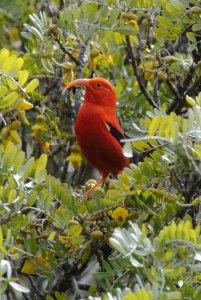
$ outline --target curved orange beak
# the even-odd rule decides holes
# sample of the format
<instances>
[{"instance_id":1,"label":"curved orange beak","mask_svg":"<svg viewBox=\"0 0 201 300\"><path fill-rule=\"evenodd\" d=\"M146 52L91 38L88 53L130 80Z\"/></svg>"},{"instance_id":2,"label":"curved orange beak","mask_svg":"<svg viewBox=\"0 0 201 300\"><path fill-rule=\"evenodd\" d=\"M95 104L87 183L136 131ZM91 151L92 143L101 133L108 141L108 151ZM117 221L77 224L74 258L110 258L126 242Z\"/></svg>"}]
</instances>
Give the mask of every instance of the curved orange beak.
<instances>
[{"instance_id":1,"label":"curved orange beak","mask_svg":"<svg viewBox=\"0 0 201 300\"><path fill-rule=\"evenodd\" d=\"M90 87L89 80L90 79L86 79L84 78L82 79L77 79L69 83L64 89L62 93L62 94L68 89L75 86L81 86Z\"/></svg>"}]
</instances>

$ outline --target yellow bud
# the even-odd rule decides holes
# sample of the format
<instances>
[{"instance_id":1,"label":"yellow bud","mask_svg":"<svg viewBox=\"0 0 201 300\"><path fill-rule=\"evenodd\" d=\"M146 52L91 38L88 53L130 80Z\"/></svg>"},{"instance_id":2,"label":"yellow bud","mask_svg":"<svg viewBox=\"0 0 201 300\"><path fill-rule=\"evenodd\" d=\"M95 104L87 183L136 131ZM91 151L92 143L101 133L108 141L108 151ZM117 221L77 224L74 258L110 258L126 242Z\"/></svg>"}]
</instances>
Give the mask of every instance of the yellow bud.
<instances>
[{"instance_id":1,"label":"yellow bud","mask_svg":"<svg viewBox=\"0 0 201 300\"><path fill-rule=\"evenodd\" d=\"M30 125L30 124L27 118L26 119L26 114L24 110L19 110L18 113L18 115L21 121L24 125Z\"/></svg>"},{"instance_id":2,"label":"yellow bud","mask_svg":"<svg viewBox=\"0 0 201 300\"><path fill-rule=\"evenodd\" d=\"M127 16L128 20L132 20L137 21L137 18L135 14L130 14Z\"/></svg>"},{"instance_id":3,"label":"yellow bud","mask_svg":"<svg viewBox=\"0 0 201 300\"><path fill-rule=\"evenodd\" d=\"M20 122L16 120L17 121L13 121L10 125L10 130L16 130L20 128L21 124Z\"/></svg>"},{"instance_id":4,"label":"yellow bud","mask_svg":"<svg viewBox=\"0 0 201 300\"><path fill-rule=\"evenodd\" d=\"M49 29L49 33L54 35L55 37L59 37L60 33L60 31L56 24L54 24L50 26Z\"/></svg>"},{"instance_id":5,"label":"yellow bud","mask_svg":"<svg viewBox=\"0 0 201 300\"><path fill-rule=\"evenodd\" d=\"M78 144L76 143L72 145L71 150L72 152L76 153L80 153L80 148Z\"/></svg>"},{"instance_id":6,"label":"yellow bud","mask_svg":"<svg viewBox=\"0 0 201 300\"><path fill-rule=\"evenodd\" d=\"M158 79L162 81L166 81L168 77L167 73L166 73L163 71L159 71L157 74Z\"/></svg>"},{"instance_id":7,"label":"yellow bud","mask_svg":"<svg viewBox=\"0 0 201 300\"><path fill-rule=\"evenodd\" d=\"M177 199L177 196L175 195L169 195L165 197L164 200L166 202L171 203L175 203Z\"/></svg>"},{"instance_id":8,"label":"yellow bud","mask_svg":"<svg viewBox=\"0 0 201 300\"><path fill-rule=\"evenodd\" d=\"M103 232L99 230L94 230L93 233L92 231L90 235L92 239L99 239L103 237Z\"/></svg>"},{"instance_id":9,"label":"yellow bud","mask_svg":"<svg viewBox=\"0 0 201 300\"><path fill-rule=\"evenodd\" d=\"M46 153L50 150L50 142L49 144L46 140L45 142L43 142L41 146L42 146L43 151Z\"/></svg>"},{"instance_id":10,"label":"yellow bud","mask_svg":"<svg viewBox=\"0 0 201 300\"><path fill-rule=\"evenodd\" d=\"M100 53L100 50L94 47L94 49L93 47L90 51L90 57L93 58L97 57Z\"/></svg>"},{"instance_id":11,"label":"yellow bud","mask_svg":"<svg viewBox=\"0 0 201 300\"><path fill-rule=\"evenodd\" d=\"M129 22L128 20L128 25L132 27L133 27L134 31L135 29L135 33L136 35L139 31L139 28L137 22L134 20L130 20Z\"/></svg>"},{"instance_id":12,"label":"yellow bud","mask_svg":"<svg viewBox=\"0 0 201 300\"><path fill-rule=\"evenodd\" d=\"M39 123L44 123L46 120L45 116L41 114L39 114L36 118L36 122Z\"/></svg>"},{"instance_id":13,"label":"yellow bud","mask_svg":"<svg viewBox=\"0 0 201 300\"><path fill-rule=\"evenodd\" d=\"M21 142L20 138L19 137L17 130L16 129L14 130L10 130L10 135L14 143L15 142L16 144L20 144Z\"/></svg>"}]
</instances>

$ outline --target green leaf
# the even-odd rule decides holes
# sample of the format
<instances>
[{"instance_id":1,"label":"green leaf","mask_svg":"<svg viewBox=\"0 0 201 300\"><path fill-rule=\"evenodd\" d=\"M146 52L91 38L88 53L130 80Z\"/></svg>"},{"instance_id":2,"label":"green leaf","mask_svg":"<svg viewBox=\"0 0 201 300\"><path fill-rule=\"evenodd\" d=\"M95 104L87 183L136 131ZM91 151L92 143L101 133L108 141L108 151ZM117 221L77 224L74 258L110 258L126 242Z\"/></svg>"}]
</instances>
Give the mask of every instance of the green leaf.
<instances>
[{"instance_id":1,"label":"green leaf","mask_svg":"<svg viewBox=\"0 0 201 300\"><path fill-rule=\"evenodd\" d=\"M32 238L28 238L30 239L26 239L25 242L26 251L32 254L36 255L37 249L37 244L36 239Z\"/></svg>"},{"instance_id":2,"label":"green leaf","mask_svg":"<svg viewBox=\"0 0 201 300\"><path fill-rule=\"evenodd\" d=\"M47 162L47 156L46 154L42 154L38 160L37 163L35 174L35 176L36 180L38 176L41 171L46 168Z\"/></svg>"},{"instance_id":3,"label":"green leaf","mask_svg":"<svg viewBox=\"0 0 201 300\"><path fill-rule=\"evenodd\" d=\"M8 170L11 166L14 160L17 153L17 147L12 144L14 143L9 142L6 147L2 160L2 170L6 172L8 172Z\"/></svg>"},{"instance_id":4,"label":"green leaf","mask_svg":"<svg viewBox=\"0 0 201 300\"><path fill-rule=\"evenodd\" d=\"M194 42L192 43L196 43L196 38L194 33L192 32L187 32L186 35L189 41Z\"/></svg>"},{"instance_id":5,"label":"green leaf","mask_svg":"<svg viewBox=\"0 0 201 300\"><path fill-rule=\"evenodd\" d=\"M173 28L174 27L174 23L170 21L170 20L165 17L161 16L160 15L157 19L158 23L163 27L168 28Z\"/></svg>"},{"instance_id":6,"label":"green leaf","mask_svg":"<svg viewBox=\"0 0 201 300\"><path fill-rule=\"evenodd\" d=\"M21 228L27 226L29 222L30 222L25 214L21 214L17 216L12 219L11 222L10 221L12 227L16 229L17 227Z\"/></svg>"},{"instance_id":7,"label":"green leaf","mask_svg":"<svg viewBox=\"0 0 201 300\"><path fill-rule=\"evenodd\" d=\"M120 8L116 7L115 6L112 10L108 19L108 26L111 27L113 26L116 21L120 13Z\"/></svg>"},{"instance_id":8,"label":"green leaf","mask_svg":"<svg viewBox=\"0 0 201 300\"><path fill-rule=\"evenodd\" d=\"M30 175L33 171L35 159L32 157L26 162L23 172L22 177L25 182L26 180Z\"/></svg>"},{"instance_id":9,"label":"green leaf","mask_svg":"<svg viewBox=\"0 0 201 300\"><path fill-rule=\"evenodd\" d=\"M195 44L190 44L192 45L188 46L187 51L190 52L191 52L197 48L197 45Z\"/></svg>"},{"instance_id":10,"label":"green leaf","mask_svg":"<svg viewBox=\"0 0 201 300\"><path fill-rule=\"evenodd\" d=\"M0 86L0 97L3 97L5 95L8 90L6 87L2 86Z\"/></svg>"},{"instance_id":11,"label":"green leaf","mask_svg":"<svg viewBox=\"0 0 201 300\"><path fill-rule=\"evenodd\" d=\"M33 191L29 196L27 203L28 206L33 206L34 205L36 201L38 196L38 192L37 191Z\"/></svg>"},{"instance_id":12,"label":"green leaf","mask_svg":"<svg viewBox=\"0 0 201 300\"><path fill-rule=\"evenodd\" d=\"M162 41L164 37L165 36L169 33L168 32L165 28L155 28L153 31L156 39L159 41Z\"/></svg>"},{"instance_id":13,"label":"green leaf","mask_svg":"<svg viewBox=\"0 0 201 300\"><path fill-rule=\"evenodd\" d=\"M74 237L80 235L82 232L82 226L78 224L74 224L70 226L69 229L69 235L70 237Z\"/></svg>"},{"instance_id":14,"label":"green leaf","mask_svg":"<svg viewBox=\"0 0 201 300\"><path fill-rule=\"evenodd\" d=\"M125 35L131 35L135 34L135 30L130 26L128 25L126 25L124 26L115 27L113 30L113 31L118 32Z\"/></svg>"},{"instance_id":15,"label":"green leaf","mask_svg":"<svg viewBox=\"0 0 201 300\"><path fill-rule=\"evenodd\" d=\"M192 26L192 30L195 31L197 31L201 30L201 22L197 23Z\"/></svg>"},{"instance_id":16,"label":"green leaf","mask_svg":"<svg viewBox=\"0 0 201 300\"><path fill-rule=\"evenodd\" d=\"M0 101L0 109L6 108L6 107L10 106L15 103L18 98L18 93L16 92L12 92L10 93Z\"/></svg>"},{"instance_id":17,"label":"green leaf","mask_svg":"<svg viewBox=\"0 0 201 300\"><path fill-rule=\"evenodd\" d=\"M26 86L25 90L27 93L31 93L32 91L36 89L39 84L39 80L35 78L36 79L31 80L27 86Z\"/></svg>"},{"instance_id":18,"label":"green leaf","mask_svg":"<svg viewBox=\"0 0 201 300\"><path fill-rule=\"evenodd\" d=\"M25 160L25 153L22 151L20 151L16 156L13 166L13 170L14 174L18 173L21 167Z\"/></svg>"}]
</instances>

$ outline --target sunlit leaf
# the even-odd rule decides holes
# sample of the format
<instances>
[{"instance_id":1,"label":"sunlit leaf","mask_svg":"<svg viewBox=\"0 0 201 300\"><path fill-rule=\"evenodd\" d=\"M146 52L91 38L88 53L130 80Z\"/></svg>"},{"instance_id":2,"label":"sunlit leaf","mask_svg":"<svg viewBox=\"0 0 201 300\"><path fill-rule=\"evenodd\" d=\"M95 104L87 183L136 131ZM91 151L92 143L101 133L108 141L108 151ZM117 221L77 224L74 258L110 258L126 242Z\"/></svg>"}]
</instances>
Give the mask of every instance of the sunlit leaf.
<instances>
[{"instance_id":1,"label":"sunlit leaf","mask_svg":"<svg viewBox=\"0 0 201 300\"><path fill-rule=\"evenodd\" d=\"M39 84L39 83L38 79L34 78L36 79L32 79L26 87L25 90L27 93L31 93L32 91L36 89Z\"/></svg>"}]
</instances>

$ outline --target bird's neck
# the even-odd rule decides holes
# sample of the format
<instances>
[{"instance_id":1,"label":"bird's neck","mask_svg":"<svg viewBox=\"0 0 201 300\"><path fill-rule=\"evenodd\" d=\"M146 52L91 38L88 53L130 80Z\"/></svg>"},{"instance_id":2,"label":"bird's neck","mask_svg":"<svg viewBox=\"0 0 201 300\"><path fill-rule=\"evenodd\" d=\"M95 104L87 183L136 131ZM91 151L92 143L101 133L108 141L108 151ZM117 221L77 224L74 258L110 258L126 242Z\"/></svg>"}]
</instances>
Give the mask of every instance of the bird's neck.
<instances>
[{"instance_id":1,"label":"bird's neck","mask_svg":"<svg viewBox=\"0 0 201 300\"><path fill-rule=\"evenodd\" d=\"M96 97L98 96L92 93L87 89L86 90L84 102L83 104L85 105L89 105L91 108L92 106L96 107L96 109L100 110L104 110L106 114L115 115L116 115L116 98L111 96L112 95L105 96L107 95Z\"/></svg>"}]
</instances>

